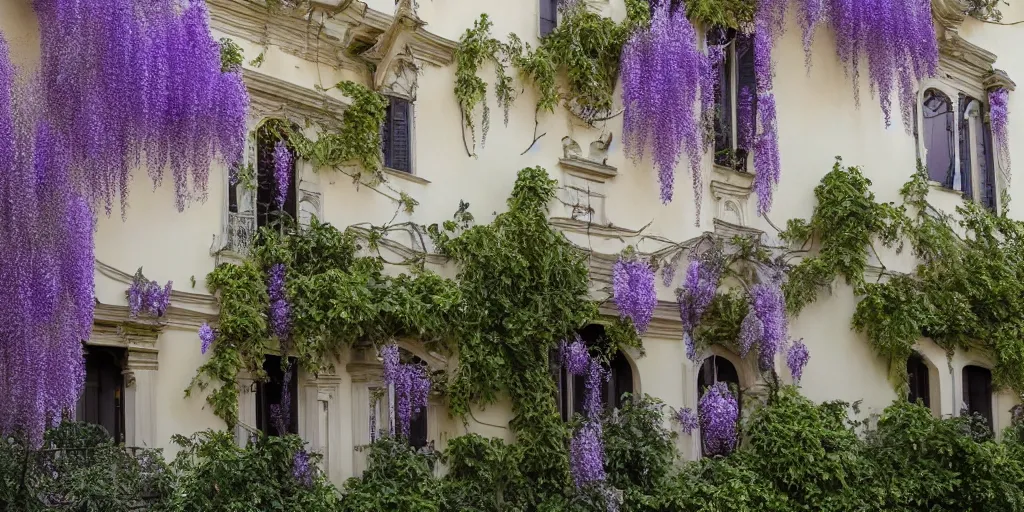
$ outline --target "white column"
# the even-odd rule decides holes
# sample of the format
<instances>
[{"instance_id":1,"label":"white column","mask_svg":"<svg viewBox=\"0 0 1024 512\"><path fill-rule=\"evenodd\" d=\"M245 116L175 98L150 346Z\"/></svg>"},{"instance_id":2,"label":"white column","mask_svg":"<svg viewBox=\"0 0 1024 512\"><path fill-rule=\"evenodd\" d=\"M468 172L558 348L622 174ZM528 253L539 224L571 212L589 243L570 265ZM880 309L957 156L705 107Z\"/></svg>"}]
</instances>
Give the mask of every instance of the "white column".
<instances>
[{"instance_id":1,"label":"white column","mask_svg":"<svg viewBox=\"0 0 1024 512\"><path fill-rule=\"evenodd\" d=\"M152 448L157 447L155 427L156 423L155 392L157 384L157 352L155 348L129 346L127 367L124 371L125 383L125 445Z\"/></svg>"}]
</instances>

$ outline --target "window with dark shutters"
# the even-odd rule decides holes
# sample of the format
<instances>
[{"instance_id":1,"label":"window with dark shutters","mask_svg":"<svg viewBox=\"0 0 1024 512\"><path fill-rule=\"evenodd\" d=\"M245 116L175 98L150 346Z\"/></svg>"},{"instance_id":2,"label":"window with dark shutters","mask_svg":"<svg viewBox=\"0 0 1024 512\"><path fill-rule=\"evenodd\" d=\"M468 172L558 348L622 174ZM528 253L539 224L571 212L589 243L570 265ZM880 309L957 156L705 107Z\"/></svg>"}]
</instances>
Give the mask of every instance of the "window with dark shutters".
<instances>
[{"instance_id":1,"label":"window with dark shutters","mask_svg":"<svg viewBox=\"0 0 1024 512\"><path fill-rule=\"evenodd\" d=\"M557 25L557 8L559 0L540 0L540 13L539 20L540 36L543 37L553 32Z\"/></svg>"},{"instance_id":2,"label":"window with dark shutters","mask_svg":"<svg viewBox=\"0 0 1024 512\"><path fill-rule=\"evenodd\" d=\"M257 428L262 432L268 435L279 436L287 434L294 434L298 432L298 395L297 360L293 357L289 362L291 370L286 372L282 365L282 361L280 356L267 355L264 359L263 368L267 376L266 381L256 383L256 416ZM284 398L289 402L285 427L288 432L281 432L272 412L280 407ZM288 390L287 396L284 395L284 389Z\"/></svg>"},{"instance_id":3,"label":"window with dark shutters","mask_svg":"<svg viewBox=\"0 0 1024 512\"><path fill-rule=\"evenodd\" d=\"M570 421L574 414L584 414L585 388L585 376L572 375L563 367L558 359L558 351L552 351L551 358L556 386L556 399L560 414L564 421ZM609 377L604 387L601 391L601 403L607 408L621 408L625 394L632 394L634 389L632 367L624 354L619 350L609 364ZM605 336L605 327L598 324L591 324L578 331L581 337L587 344L594 343L601 337Z\"/></svg>"},{"instance_id":4,"label":"window with dark shutters","mask_svg":"<svg viewBox=\"0 0 1024 512\"><path fill-rule=\"evenodd\" d=\"M962 371L963 401L967 412L972 415L976 414L985 419L990 429L994 429L992 402L992 375L990 370L979 366L965 366Z\"/></svg>"},{"instance_id":5,"label":"window with dark shutters","mask_svg":"<svg viewBox=\"0 0 1024 512\"><path fill-rule=\"evenodd\" d=\"M385 166L391 169L412 173L411 137L412 105L408 100L390 96L382 136Z\"/></svg>"}]
</instances>

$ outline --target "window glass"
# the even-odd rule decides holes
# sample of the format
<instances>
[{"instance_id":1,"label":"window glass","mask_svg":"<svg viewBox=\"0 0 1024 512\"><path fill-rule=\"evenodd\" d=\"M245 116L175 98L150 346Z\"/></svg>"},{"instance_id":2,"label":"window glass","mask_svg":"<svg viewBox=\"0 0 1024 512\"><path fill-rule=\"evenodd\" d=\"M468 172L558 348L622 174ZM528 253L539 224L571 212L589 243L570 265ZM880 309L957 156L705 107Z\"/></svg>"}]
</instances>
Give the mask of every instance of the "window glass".
<instances>
[{"instance_id":1,"label":"window glass","mask_svg":"<svg viewBox=\"0 0 1024 512\"><path fill-rule=\"evenodd\" d=\"M924 94L922 117L924 144L926 155L925 162L930 180L936 181L948 188L954 188L955 134L955 127L952 101L943 93L934 89L927 89Z\"/></svg>"},{"instance_id":2,"label":"window glass","mask_svg":"<svg viewBox=\"0 0 1024 512\"><path fill-rule=\"evenodd\" d=\"M296 159L293 157L283 210L278 212L275 201L278 185L275 175L274 151L277 141L286 140L285 136L286 126L279 120L270 120L262 125L257 132L257 206L257 225L261 227L270 224L279 217L281 211L297 219L296 177ZM289 145L289 149L294 155L294 151Z\"/></svg>"},{"instance_id":3,"label":"window glass","mask_svg":"<svg viewBox=\"0 0 1024 512\"><path fill-rule=\"evenodd\" d=\"M557 386L556 393L556 399L561 417L565 421L569 421L575 414L584 414L585 388L585 376L572 375L563 367L558 359L558 351L553 351L551 356L554 378ZM617 408L622 406L623 396L634 392L633 371L626 355L619 350L606 368L609 372L609 377L601 391L601 401L605 408ZM605 335L605 326L597 324L591 324L579 331L581 338L587 343L594 343Z\"/></svg>"},{"instance_id":4,"label":"window glass","mask_svg":"<svg viewBox=\"0 0 1024 512\"><path fill-rule=\"evenodd\" d=\"M294 357L290 359L287 371L282 365L282 358L274 355L268 355L264 357L263 369L267 377L265 381L257 383L256 401L257 405L256 416L257 428L268 435L279 436L287 434L294 434L298 432L298 412L297 361Z\"/></svg>"}]
</instances>

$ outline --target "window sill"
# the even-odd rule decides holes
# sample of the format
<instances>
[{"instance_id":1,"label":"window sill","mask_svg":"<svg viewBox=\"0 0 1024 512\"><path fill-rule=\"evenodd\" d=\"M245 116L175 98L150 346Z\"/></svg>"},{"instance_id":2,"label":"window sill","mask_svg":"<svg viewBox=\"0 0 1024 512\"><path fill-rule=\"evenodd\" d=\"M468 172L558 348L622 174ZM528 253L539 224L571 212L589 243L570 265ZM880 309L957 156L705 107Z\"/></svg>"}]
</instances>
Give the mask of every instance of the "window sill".
<instances>
[{"instance_id":1,"label":"window sill","mask_svg":"<svg viewBox=\"0 0 1024 512\"><path fill-rule=\"evenodd\" d=\"M426 185L432 183L430 181L411 173L385 167L382 167L382 172L390 176L400 179L423 185Z\"/></svg>"},{"instance_id":2,"label":"window sill","mask_svg":"<svg viewBox=\"0 0 1024 512\"><path fill-rule=\"evenodd\" d=\"M950 188L945 187L944 185L936 181L929 180L928 183L930 189L938 192L943 194L947 194L951 196L954 196L960 199L967 200L968 198L962 191L958 191Z\"/></svg>"},{"instance_id":3,"label":"window sill","mask_svg":"<svg viewBox=\"0 0 1024 512\"><path fill-rule=\"evenodd\" d=\"M726 183L747 189L751 189L754 177L753 173L738 171L729 167L724 166L717 164L713 164L713 172L718 175Z\"/></svg>"}]
</instances>

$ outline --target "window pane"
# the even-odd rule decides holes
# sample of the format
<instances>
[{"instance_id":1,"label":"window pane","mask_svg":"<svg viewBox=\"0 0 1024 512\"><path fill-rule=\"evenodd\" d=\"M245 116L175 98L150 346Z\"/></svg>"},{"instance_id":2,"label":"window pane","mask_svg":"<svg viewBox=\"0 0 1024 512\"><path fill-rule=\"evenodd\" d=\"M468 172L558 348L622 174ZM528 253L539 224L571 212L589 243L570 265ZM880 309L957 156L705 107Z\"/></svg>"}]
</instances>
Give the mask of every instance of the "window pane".
<instances>
[{"instance_id":1,"label":"window pane","mask_svg":"<svg viewBox=\"0 0 1024 512\"><path fill-rule=\"evenodd\" d=\"M282 361L279 356L267 355L264 360L263 369L267 375L267 380L258 384L256 397L257 405L256 417L258 429L266 434L277 436L298 432L298 407L297 378L296 371L297 361L293 358L289 361L290 370L286 372L282 365ZM289 402L286 406L281 419L285 424L285 432L281 431L275 417L274 411L279 409L285 399ZM288 389L286 397L284 389Z\"/></svg>"},{"instance_id":2,"label":"window pane","mask_svg":"<svg viewBox=\"0 0 1024 512\"><path fill-rule=\"evenodd\" d=\"M753 46L753 36L746 34L739 34L735 42L738 70L738 86L736 111L737 127L737 156L742 168L738 170L746 170L747 154L754 144L754 137L756 130L756 73Z\"/></svg>"},{"instance_id":3,"label":"window pane","mask_svg":"<svg viewBox=\"0 0 1024 512\"><path fill-rule=\"evenodd\" d=\"M733 168L735 146L733 136L733 70L735 65L734 36L734 31L716 28L707 33L708 46L725 46L724 60L718 69L717 78L718 83L715 89L714 122L715 160L716 164Z\"/></svg>"},{"instance_id":4,"label":"window pane","mask_svg":"<svg viewBox=\"0 0 1024 512\"><path fill-rule=\"evenodd\" d=\"M933 89L925 91L922 109L924 144L926 155L926 166L928 170L929 179L936 181L948 188L953 188L954 158L955 154L954 147L955 138L953 109L951 100L944 94Z\"/></svg>"},{"instance_id":5,"label":"window pane","mask_svg":"<svg viewBox=\"0 0 1024 512\"><path fill-rule=\"evenodd\" d=\"M257 226L263 226L268 225L280 215L275 204L275 198L277 190L277 184L274 174L275 165L274 160L274 151L276 143L280 140L284 140L285 124L278 120L270 120L260 127L257 133ZM283 211L293 218L297 218L296 177L295 159L293 157L288 188L285 194L285 201Z\"/></svg>"},{"instance_id":6,"label":"window pane","mask_svg":"<svg viewBox=\"0 0 1024 512\"><path fill-rule=\"evenodd\" d=\"M384 165L389 168L406 172L412 172L411 159L411 128L412 104L403 98L389 97L389 104L387 108L382 140L384 152Z\"/></svg>"},{"instance_id":7,"label":"window pane","mask_svg":"<svg viewBox=\"0 0 1024 512\"><path fill-rule=\"evenodd\" d=\"M909 387L908 400L912 403L922 402L925 407L930 408L930 394L929 373L928 368L922 357L917 354L913 354L908 360L907 364L908 380Z\"/></svg>"},{"instance_id":8,"label":"window pane","mask_svg":"<svg viewBox=\"0 0 1024 512\"><path fill-rule=\"evenodd\" d=\"M997 207L997 201L994 158L992 148L992 136L990 124L983 121L983 116L979 115L974 121L974 128L976 136L975 142L977 146L976 151L980 182L980 192L982 205L993 210Z\"/></svg>"},{"instance_id":9,"label":"window pane","mask_svg":"<svg viewBox=\"0 0 1024 512\"><path fill-rule=\"evenodd\" d=\"M557 10L558 0L540 0L540 36L543 37L553 32L557 25Z\"/></svg>"},{"instance_id":10,"label":"window pane","mask_svg":"<svg viewBox=\"0 0 1024 512\"><path fill-rule=\"evenodd\" d=\"M985 419L990 429L994 428L992 410L992 378L990 370L976 366L965 366L962 371L963 391L963 401L968 413L978 415Z\"/></svg>"}]
</instances>

